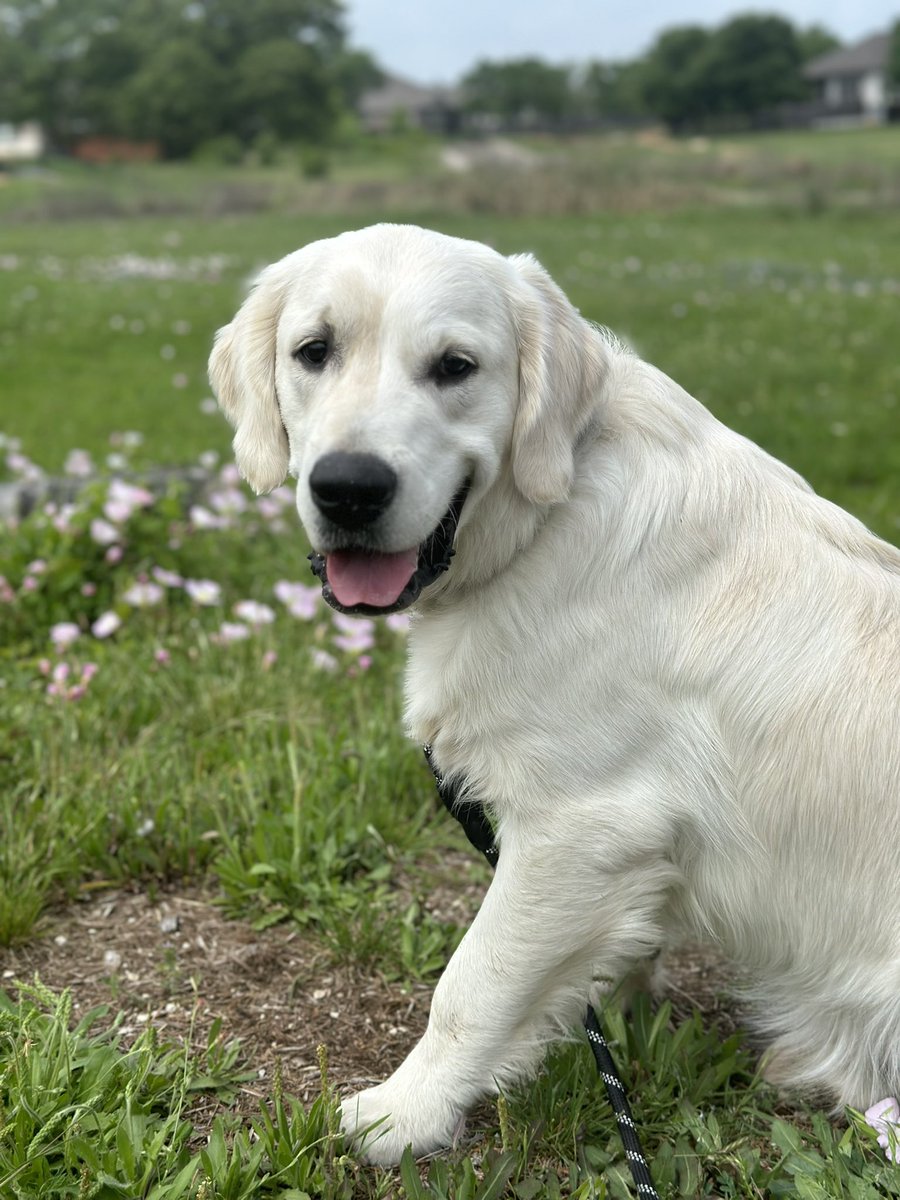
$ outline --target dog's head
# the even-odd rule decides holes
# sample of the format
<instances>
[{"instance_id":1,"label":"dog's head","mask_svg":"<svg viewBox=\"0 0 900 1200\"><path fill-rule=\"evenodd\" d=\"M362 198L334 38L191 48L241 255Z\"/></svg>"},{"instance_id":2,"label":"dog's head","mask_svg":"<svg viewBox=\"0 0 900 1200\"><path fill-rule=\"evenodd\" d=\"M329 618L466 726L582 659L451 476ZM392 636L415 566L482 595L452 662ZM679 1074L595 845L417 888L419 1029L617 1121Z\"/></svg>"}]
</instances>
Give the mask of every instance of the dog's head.
<instances>
[{"instance_id":1,"label":"dog's head","mask_svg":"<svg viewBox=\"0 0 900 1200\"><path fill-rule=\"evenodd\" d=\"M297 508L315 551L313 562L332 606L354 613L384 613L408 606L449 564L456 532L508 465L520 496L538 506L563 501L572 483L574 445L590 415L604 371L604 344L535 261L526 255L506 259L485 246L412 227L381 225L311 244L265 269L233 322L219 331L210 361L210 381L224 411L235 427L234 450L240 472L259 493L277 486L288 472L297 478Z\"/></svg>"}]
</instances>

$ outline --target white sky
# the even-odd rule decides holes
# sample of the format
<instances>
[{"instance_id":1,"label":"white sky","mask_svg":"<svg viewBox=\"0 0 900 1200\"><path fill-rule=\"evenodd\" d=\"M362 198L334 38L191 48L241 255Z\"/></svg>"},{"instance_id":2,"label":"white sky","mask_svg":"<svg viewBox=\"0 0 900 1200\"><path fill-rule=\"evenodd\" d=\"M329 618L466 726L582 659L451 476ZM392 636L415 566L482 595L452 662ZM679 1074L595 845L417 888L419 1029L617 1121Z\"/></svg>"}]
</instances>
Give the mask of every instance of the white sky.
<instances>
[{"instance_id":1,"label":"white sky","mask_svg":"<svg viewBox=\"0 0 900 1200\"><path fill-rule=\"evenodd\" d=\"M779 14L800 28L822 23L846 44L889 29L900 16L900 0L831 0L827 6L820 0L776 0L771 4L742 3L738 0L637 0L620 8L590 0L345 0L351 40L356 47L370 51L384 68L418 83L454 83L481 58L499 59L535 55L549 62L612 61L635 58L644 53L663 29L691 22L713 28L734 15L750 12Z\"/></svg>"}]
</instances>

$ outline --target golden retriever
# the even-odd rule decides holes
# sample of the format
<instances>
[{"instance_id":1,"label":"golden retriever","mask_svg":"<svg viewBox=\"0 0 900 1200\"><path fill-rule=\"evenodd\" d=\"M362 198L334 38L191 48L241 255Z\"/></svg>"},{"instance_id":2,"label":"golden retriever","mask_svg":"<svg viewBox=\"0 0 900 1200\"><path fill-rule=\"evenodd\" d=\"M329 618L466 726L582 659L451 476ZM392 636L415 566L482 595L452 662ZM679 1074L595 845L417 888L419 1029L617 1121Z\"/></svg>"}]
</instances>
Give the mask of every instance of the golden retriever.
<instances>
[{"instance_id":1,"label":"golden retriever","mask_svg":"<svg viewBox=\"0 0 900 1200\"><path fill-rule=\"evenodd\" d=\"M613 980L685 936L714 943L742 970L769 1041L768 1070L774 1079L860 1108L900 1087L900 553L812 490L797 474L727 427L665 375L581 317L536 261L414 227L381 225L311 244L264 270L234 321L218 333L210 364L213 388L234 427L236 464L257 492L296 477L297 503L329 602L345 611L371 614L413 606L406 688L409 735L432 746L436 769L489 807L503 850L483 906L436 988L427 1033L387 1081L344 1102L344 1127L373 1162L394 1163L409 1143L417 1154L449 1144L472 1103L534 1069L549 1038L582 1013L593 979Z\"/></svg>"}]
</instances>

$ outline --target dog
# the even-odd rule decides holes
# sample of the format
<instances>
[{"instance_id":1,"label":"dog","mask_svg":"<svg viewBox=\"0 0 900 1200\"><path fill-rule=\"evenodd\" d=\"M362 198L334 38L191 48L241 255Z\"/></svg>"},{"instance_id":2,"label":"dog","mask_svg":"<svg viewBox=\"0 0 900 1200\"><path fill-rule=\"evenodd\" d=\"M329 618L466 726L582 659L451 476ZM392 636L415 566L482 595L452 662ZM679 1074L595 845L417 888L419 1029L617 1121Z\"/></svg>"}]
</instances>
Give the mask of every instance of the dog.
<instances>
[{"instance_id":1,"label":"dog","mask_svg":"<svg viewBox=\"0 0 900 1200\"><path fill-rule=\"evenodd\" d=\"M768 1043L767 1074L779 1084L860 1108L900 1088L900 554L754 444L724 426L677 384L578 313L536 260L411 226L379 225L310 244L264 270L234 320L218 332L210 361L211 384L234 429L236 465L258 493L296 477L297 505L329 603L342 611L371 615L411 607L405 717L411 738L430 745L436 770L492 812L503 853L482 907L436 987L426 1033L389 1079L343 1102L343 1128L370 1162L395 1164L408 1144L419 1155L451 1144L472 1104L534 1071L549 1040L580 1017L595 980L618 980L685 938L714 944L740 969Z\"/></svg>"}]
</instances>

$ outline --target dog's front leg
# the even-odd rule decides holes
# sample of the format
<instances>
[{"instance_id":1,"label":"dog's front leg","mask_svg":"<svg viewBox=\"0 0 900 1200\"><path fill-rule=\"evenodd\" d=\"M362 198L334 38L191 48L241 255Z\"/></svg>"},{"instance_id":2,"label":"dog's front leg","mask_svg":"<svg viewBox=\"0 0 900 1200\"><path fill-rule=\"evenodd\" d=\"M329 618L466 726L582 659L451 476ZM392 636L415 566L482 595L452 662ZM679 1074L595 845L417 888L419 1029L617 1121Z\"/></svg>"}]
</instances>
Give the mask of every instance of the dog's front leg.
<instances>
[{"instance_id":1,"label":"dog's front leg","mask_svg":"<svg viewBox=\"0 0 900 1200\"><path fill-rule=\"evenodd\" d=\"M343 1102L342 1125L366 1160L386 1165L397 1162L407 1144L419 1155L449 1145L461 1128L465 1113L476 1101L521 1077L538 1064L547 1041L583 1015L593 969L613 978L660 945L657 915L668 872L664 863L645 860L640 869L612 870L592 860L586 847L545 843L519 851L504 838L500 864L479 913L436 987L427 1032L390 1079Z\"/></svg>"}]
</instances>

